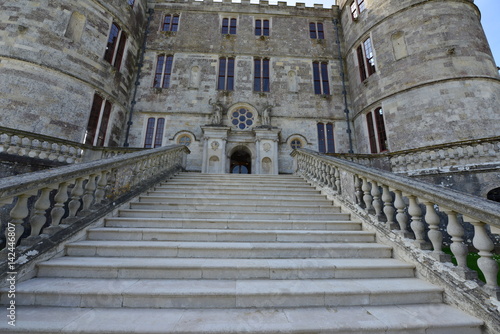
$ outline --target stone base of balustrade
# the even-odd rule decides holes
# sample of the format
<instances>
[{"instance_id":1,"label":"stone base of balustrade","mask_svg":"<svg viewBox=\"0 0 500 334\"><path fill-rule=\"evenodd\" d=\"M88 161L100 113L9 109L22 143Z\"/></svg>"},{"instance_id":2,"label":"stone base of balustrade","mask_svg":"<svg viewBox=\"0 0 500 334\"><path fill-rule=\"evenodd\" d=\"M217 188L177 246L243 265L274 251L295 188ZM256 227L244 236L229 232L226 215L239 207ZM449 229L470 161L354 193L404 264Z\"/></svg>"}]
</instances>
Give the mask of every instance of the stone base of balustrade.
<instances>
[{"instance_id":1,"label":"stone base of balustrade","mask_svg":"<svg viewBox=\"0 0 500 334\"><path fill-rule=\"evenodd\" d=\"M412 244L419 249L424 250L432 250L432 245L428 242L422 241L412 240Z\"/></svg>"},{"instance_id":2,"label":"stone base of balustrade","mask_svg":"<svg viewBox=\"0 0 500 334\"><path fill-rule=\"evenodd\" d=\"M497 300L500 300L500 288L498 287L492 287L485 285L482 287L485 292L489 295Z\"/></svg>"},{"instance_id":3,"label":"stone base of balustrade","mask_svg":"<svg viewBox=\"0 0 500 334\"><path fill-rule=\"evenodd\" d=\"M397 234L399 231L399 226L398 224L394 222L392 223L387 222L383 225L390 231L392 231Z\"/></svg>"},{"instance_id":4,"label":"stone base of balustrade","mask_svg":"<svg viewBox=\"0 0 500 334\"><path fill-rule=\"evenodd\" d=\"M431 256L432 257L438 261L443 263L450 262L451 262L451 256L443 252L437 253L438 252L434 252L430 253Z\"/></svg>"}]
</instances>

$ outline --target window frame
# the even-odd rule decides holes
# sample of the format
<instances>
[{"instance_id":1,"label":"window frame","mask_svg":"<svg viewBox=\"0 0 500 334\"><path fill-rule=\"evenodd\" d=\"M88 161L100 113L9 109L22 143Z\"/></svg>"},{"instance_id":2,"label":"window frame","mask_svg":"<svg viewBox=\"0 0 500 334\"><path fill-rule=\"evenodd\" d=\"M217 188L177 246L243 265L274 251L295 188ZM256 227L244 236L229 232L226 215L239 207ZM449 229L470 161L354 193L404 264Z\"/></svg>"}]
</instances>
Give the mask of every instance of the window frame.
<instances>
[{"instance_id":1,"label":"window frame","mask_svg":"<svg viewBox=\"0 0 500 334\"><path fill-rule=\"evenodd\" d=\"M105 52L103 58L105 61L109 63L119 71L124 58L126 45L127 41L127 35L116 22L113 21L110 28L108 35L108 40L106 46ZM116 34L115 36L114 30L116 30Z\"/></svg>"},{"instance_id":2,"label":"window frame","mask_svg":"<svg viewBox=\"0 0 500 334\"><path fill-rule=\"evenodd\" d=\"M237 23L238 19L234 17L223 17L221 23L221 34L226 35L236 35L237 33Z\"/></svg>"},{"instance_id":3,"label":"window frame","mask_svg":"<svg viewBox=\"0 0 500 334\"><path fill-rule=\"evenodd\" d=\"M235 63L235 57L219 57L219 67L217 83L217 90L230 91L234 91Z\"/></svg>"},{"instance_id":4,"label":"window frame","mask_svg":"<svg viewBox=\"0 0 500 334\"><path fill-rule=\"evenodd\" d=\"M309 22L309 35L311 39L323 40L324 39L324 26L322 22Z\"/></svg>"},{"instance_id":5,"label":"window frame","mask_svg":"<svg viewBox=\"0 0 500 334\"><path fill-rule=\"evenodd\" d=\"M356 49L356 54L360 75L361 83L377 72L376 68L375 59L375 53L371 36L369 36L360 43Z\"/></svg>"},{"instance_id":6,"label":"window frame","mask_svg":"<svg viewBox=\"0 0 500 334\"><path fill-rule=\"evenodd\" d=\"M170 87L170 81L172 74L173 67L174 57L173 55L161 54L157 56L156 66L154 74L153 88L159 88L161 89ZM159 67L160 62L160 58L164 57L160 65Z\"/></svg>"},{"instance_id":7,"label":"window frame","mask_svg":"<svg viewBox=\"0 0 500 334\"><path fill-rule=\"evenodd\" d=\"M371 111L366 114L366 119L370 152L373 154L387 152L388 150L387 136L385 128L385 123L383 111L382 107L379 107Z\"/></svg>"},{"instance_id":8,"label":"window frame","mask_svg":"<svg viewBox=\"0 0 500 334\"><path fill-rule=\"evenodd\" d=\"M94 96L88 121L83 141L84 144L99 147L103 147L106 142L108 132L109 122L111 115L113 104L108 100L104 98L98 93L94 93Z\"/></svg>"},{"instance_id":9,"label":"window frame","mask_svg":"<svg viewBox=\"0 0 500 334\"><path fill-rule=\"evenodd\" d=\"M351 3L350 8L351 16L353 20L353 21L357 21L362 12L366 10L366 4L365 0L353 0Z\"/></svg>"},{"instance_id":10,"label":"window frame","mask_svg":"<svg viewBox=\"0 0 500 334\"><path fill-rule=\"evenodd\" d=\"M270 92L270 59L266 57L260 58L262 57L254 57L254 92L261 92L263 93Z\"/></svg>"},{"instance_id":11,"label":"window frame","mask_svg":"<svg viewBox=\"0 0 500 334\"><path fill-rule=\"evenodd\" d=\"M164 15L163 18L161 25L161 31L168 32L177 32L179 27L180 19L180 15L178 14L174 14L170 13ZM167 24L166 22L167 18L170 20Z\"/></svg>"},{"instance_id":12,"label":"window frame","mask_svg":"<svg viewBox=\"0 0 500 334\"><path fill-rule=\"evenodd\" d=\"M318 147L318 153L335 153L334 125L333 123L329 122L323 123L325 122L318 122L317 125Z\"/></svg>"},{"instance_id":13,"label":"window frame","mask_svg":"<svg viewBox=\"0 0 500 334\"><path fill-rule=\"evenodd\" d=\"M144 133L144 143L143 148L157 148L162 146L165 127L165 117L156 117L152 116L147 118L145 125L146 125Z\"/></svg>"},{"instance_id":14,"label":"window frame","mask_svg":"<svg viewBox=\"0 0 500 334\"><path fill-rule=\"evenodd\" d=\"M330 87L328 65L328 61L313 61L312 65L313 67L313 86L315 95L330 95Z\"/></svg>"},{"instance_id":15,"label":"window frame","mask_svg":"<svg viewBox=\"0 0 500 334\"><path fill-rule=\"evenodd\" d=\"M268 19L255 19L254 22L254 32L255 36L259 36L260 37L264 36L266 37L270 36L270 20Z\"/></svg>"}]
</instances>

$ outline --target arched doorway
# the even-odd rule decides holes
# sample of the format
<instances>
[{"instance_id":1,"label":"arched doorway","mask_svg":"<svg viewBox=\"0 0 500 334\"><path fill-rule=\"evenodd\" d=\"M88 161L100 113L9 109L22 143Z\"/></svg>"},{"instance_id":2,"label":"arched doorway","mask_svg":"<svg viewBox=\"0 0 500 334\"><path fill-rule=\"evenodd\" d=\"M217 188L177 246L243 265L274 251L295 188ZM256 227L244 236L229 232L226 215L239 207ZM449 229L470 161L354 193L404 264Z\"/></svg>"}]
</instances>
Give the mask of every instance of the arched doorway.
<instances>
[{"instance_id":1,"label":"arched doorway","mask_svg":"<svg viewBox=\"0 0 500 334\"><path fill-rule=\"evenodd\" d=\"M230 160L230 173L241 174L251 174L251 156L249 152L245 150L241 149L236 151L231 155Z\"/></svg>"}]
</instances>

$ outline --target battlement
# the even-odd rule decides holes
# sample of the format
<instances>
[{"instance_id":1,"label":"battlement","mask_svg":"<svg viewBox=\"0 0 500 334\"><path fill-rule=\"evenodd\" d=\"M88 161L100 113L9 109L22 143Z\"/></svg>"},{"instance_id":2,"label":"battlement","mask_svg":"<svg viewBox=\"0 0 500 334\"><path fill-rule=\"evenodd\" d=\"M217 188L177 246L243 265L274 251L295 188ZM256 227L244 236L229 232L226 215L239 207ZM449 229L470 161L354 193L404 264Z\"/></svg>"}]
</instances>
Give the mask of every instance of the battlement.
<instances>
[{"instance_id":1,"label":"battlement","mask_svg":"<svg viewBox=\"0 0 500 334\"><path fill-rule=\"evenodd\" d=\"M236 6L260 8L264 7L290 9L317 10L330 10L334 7L337 7L337 0L332 1L335 3L330 8L326 8L323 4L315 4L311 7L306 5L305 3L297 2L295 6L291 6L285 1L251 0L236 0L238 1L230 0L149 0L148 3L150 6L154 6L164 4L194 4L209 5L213 4L222 5L228 4Z\"/></svg>"}]
</instances>

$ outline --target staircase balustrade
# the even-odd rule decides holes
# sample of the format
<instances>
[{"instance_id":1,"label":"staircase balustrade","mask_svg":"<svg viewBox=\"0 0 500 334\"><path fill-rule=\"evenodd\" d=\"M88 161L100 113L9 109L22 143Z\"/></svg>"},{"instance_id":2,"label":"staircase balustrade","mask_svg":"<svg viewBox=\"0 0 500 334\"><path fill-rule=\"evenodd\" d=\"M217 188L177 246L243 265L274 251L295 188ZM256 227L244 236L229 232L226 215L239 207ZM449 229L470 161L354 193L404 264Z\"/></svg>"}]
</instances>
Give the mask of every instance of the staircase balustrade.
<instances>
[{"instance_id":1,"label":"staircase balustrade","mask_svg":"<svg viewBox=\"0 0 500 334\"><path fill-rule=\"evenodd\" d=\"M488 231L488 225L500 228L500 204L441 187L378 169L372 168L334 157L324 155L305 149L301 149L291 152L295 160L296 172L321 187L328 185L330 181L324 179L324 167L337 170L340 178L339 183L341 187L330 187L330 191L344 204L370 217L372 221L387 232L392 232L404 240L410 241L405 243L422 250L427 250L436 261L449 262L451 258L443 252L443 233L447 232L451 238L450 249L457 261L456 271L463 279L471 279L475 275L467 268L466 259L469 249L475 248L479 253L478 267L484 273L486 283L482 288L497 300L500 295L497 282L498 266L493 256L494 243ZM466 224L472 224L474 232L473 245L467 245L464 241L464 229L459 220ZM488 154L493 154L492 148ZM486 147L482 143L479 147Z\"/></svg>"},{"instance_id":2,"label":"staircase balustrade","mask_svg":"<svg viewBox=\"0 0 500 334\"><path fill-rule=\"evenodd\" d=\"M388 170L398 174L417 175L424 175L429 174L479 169L493 169L499 167L500 155L500 137L494 137L483 139L443 144L415 149L377 154L329 154L330 156L339 157L349 161L364 165Z\"/></svg>"},{"instance_id":3,"label":"staircase balustrade","mask_svg":"<svg viewBox=\"0 0 500 334\"><path fill-rule=\"evenodd\" d=\"M96 147L62 139L4 127L0 127L0 153L3 153L15 156L52 161L64 164L69 164L97 160L142 150L137 148L107 147Z\"/></svg>"},{"instance_id":4,"label":"staircase balustrade","mask_svg":"<svg viewBox=\"0 0 500 334\"><path fill-rule=\"evenodd\" d=\"M1 252L6 253L15 250L22 253L37 243L49 238L64 229L71 228L92 216L94 220L97 212L110 211L120 199L127 198L160 180L185 168L185 155L190 151L184 146L176 145L122 155L102 160L70 165L39 172L26 174L0 179L0 214L2 218L2 228L5 232L6 245Z\"/></svg>"}]
</instances>

